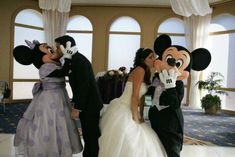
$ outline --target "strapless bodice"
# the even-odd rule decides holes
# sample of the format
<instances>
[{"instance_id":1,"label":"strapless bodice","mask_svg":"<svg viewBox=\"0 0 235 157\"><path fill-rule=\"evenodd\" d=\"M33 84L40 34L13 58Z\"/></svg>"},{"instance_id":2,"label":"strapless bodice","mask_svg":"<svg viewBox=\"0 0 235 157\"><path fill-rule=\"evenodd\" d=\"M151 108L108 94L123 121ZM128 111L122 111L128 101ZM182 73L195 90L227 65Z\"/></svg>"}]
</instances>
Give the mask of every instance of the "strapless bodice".
<instances>
[{"instance_id":1,"label":"strapless bodice","mask_svg":"<svg viewBox=\"0 0 235 157\"><path fill-rule=\"evenodd\" d=\"M121 101L130 102L131 100L131 98L133 90L133 82L129 81L127 81L125 87L125 88L122 94L119 99L123 100ZM139 94L139 98L143 96L147 91L147 85L144 83L142 83L140 89Z\"/></svg>"}]
</instances>

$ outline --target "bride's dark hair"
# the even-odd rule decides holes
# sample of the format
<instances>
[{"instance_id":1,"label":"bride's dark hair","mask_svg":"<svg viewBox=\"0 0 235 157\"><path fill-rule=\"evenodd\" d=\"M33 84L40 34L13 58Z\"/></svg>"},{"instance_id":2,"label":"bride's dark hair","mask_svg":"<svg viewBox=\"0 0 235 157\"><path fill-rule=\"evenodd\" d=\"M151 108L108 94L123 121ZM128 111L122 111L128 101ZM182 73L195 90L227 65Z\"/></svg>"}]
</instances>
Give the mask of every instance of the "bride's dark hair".
<instances>
[{"instance_id":1,"label":"bride's dark hair","mask_svg":"<svg viewBox=\"0 0 235 157\"><path fill-rule=\"evenodd\" d=\"M134 66L130 71L130 72L134 70L135 68L139 66L143 68L145 70L144 81L147 85L151 84L151 79L150 81L151 73L149 68L144 62L144 61L149 55L149 54L153 53L153 50L152 50L148 48L139 48L136 53L136 56L135 57L133 66Z\"/></svg>"}]
</instances>

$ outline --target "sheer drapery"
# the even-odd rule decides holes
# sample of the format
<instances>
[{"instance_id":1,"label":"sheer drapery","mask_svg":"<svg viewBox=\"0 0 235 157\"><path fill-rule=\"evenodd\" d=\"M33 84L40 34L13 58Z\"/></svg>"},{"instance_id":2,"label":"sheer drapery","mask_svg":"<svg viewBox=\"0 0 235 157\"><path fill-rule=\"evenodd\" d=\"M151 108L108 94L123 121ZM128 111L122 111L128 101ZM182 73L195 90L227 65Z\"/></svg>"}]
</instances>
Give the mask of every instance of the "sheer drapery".
<instances>
[{"instance_id":1,"label":"sheer drapery","mask_svg":"<svg viewBox=\"0 0 235 157\"><path fill-rule=\"evenodd\" d=\"M185 17L184 19L185 23L186 41L186 44L188 48L191 52L194 50L198 48L207 48L208 38L208 29L210 24L211 18L211 14L209 14L205 16L197 16L193 15L189 17ZM200 73L202 73L202 71L200 72L196 72L198 71L191 70L191 79L189 97L189 105L192 107L196 108L200 108L200 97L201 99L199 88L198 90L198 85L196 85L196 84L199 79Z\"/></svg>"},{"instance_id":2,"label":"sheer drapery","mask_svg":"<svg viewBox=\"0 0 235 157\"><path fill-rule=\"evenodd\" d=\"M71 0L39 0L39 6L41 9L50 10L54 10L52 11L58 10L60 12L69 12L70 10L71 4Z\"/></svg>"},{"instance_id":3,"label":"sheer drapery","mask_svg":"<svg viewBox=\"0 0 235 157\"><path fill-rule=\"evenodd\" d=\"M46 42L50 45L56 46L54 44L54 39L62 35L65 35L66 33L66 28L69 16L69 13L71 5L71 0L39 0L39 7L44 10L42 12L43 14L44 28L46 40Z\"/></svg>"},{"instance_id":4,"label":"sheer drapery","mask_svg":"<svg viewBox=\"0 0 235 157\"><path fill-rule=\"evenodd\" d=\"M170 0L172 9L175 13L179 15L184 16L185 27L186 37L186 43L187 47L191 52L196 49L202 47L206 48L208 36L208 28L210 23L212 10L209 5L209 4L208 0ZM199 79L200 74L201 72L193 71L192 69L191 74L191 80L189 94L189 105L195 108L200 108L200 92L197 85L196 84Z\"/></svg>"},{"instance_id":5,"label":"sheer drapery","mask_svg":"<svg viewBox=\"0 0 235 157\"><path fill-rule=\"evenodd\" d=\"M208 14L212 13L212 9L209 7L209 3L208 0L170 0L172 9L176 14L183 16L188 17L192 15L206 16L204 15Z\"/></svg>"}]
</instances>

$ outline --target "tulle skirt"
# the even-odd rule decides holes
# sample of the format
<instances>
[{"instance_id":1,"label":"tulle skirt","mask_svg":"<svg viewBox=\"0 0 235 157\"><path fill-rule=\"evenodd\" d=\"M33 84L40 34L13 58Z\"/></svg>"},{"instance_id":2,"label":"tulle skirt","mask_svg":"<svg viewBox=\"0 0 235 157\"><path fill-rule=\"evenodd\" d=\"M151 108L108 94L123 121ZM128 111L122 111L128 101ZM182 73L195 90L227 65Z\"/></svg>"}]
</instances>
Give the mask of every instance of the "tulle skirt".
<instances>
[{"instance_id":1,"label":"tulle skirt","mask_svg":"<svg viewBox=\"0 0 235 157\"><path fill-rule=\"evenodd\" d=\"M16 149L16 156L33 157L72 157L72 154L81 152L83 148L81 142L75 122L71 119L70 114L71 108L68 95L66 91L63 87L62 89L48 90L44 90L40 92L35 96L24 114L23 118L19 122L17 128L16 134L14 140L14 145Z\"/></svg>"},{"instance_id":2,"label":"tulle skirt","mask_svg":"<svg viewBox=\"0 0 235 157\"><path fill-rule=\"evenodd\" d=\"M99 153L99 157L167 157L163 146L160 140L157 135L147 123L142 123L140 124L132 120L132 116L130 108L128 102L123 101L118 98L112 101L102 115L101 121L100 122L101 136L99 139L99 146L100 148Z\"/></svg>"}]
</instances>

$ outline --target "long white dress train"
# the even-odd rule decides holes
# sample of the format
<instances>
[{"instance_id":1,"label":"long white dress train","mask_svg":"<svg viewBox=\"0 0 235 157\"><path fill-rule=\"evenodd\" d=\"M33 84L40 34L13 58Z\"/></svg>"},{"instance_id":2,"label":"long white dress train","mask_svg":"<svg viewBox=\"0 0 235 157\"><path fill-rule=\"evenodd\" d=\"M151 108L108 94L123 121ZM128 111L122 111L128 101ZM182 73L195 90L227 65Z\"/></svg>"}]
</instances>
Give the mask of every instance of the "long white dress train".
<instances>
[{"instance_id":1,"label":"long white dress train","mask_svg":"<svg viewBox=\"0 0 235 157\"><path fill-rule=\"evenodd\" d=\"M99 157L167 157L163 146L160 140L157 135L148 124L144 123L139 124L132 119L131 108L131 98L133 86L133 82L127 81L126 86L122 95L122 96L111 101L104 113L102 115L100 122L101 136L99 139ZM140 90L139 97L145 94L147 90L146 84L142 83Z\"/></svg>"}]
</instances>

